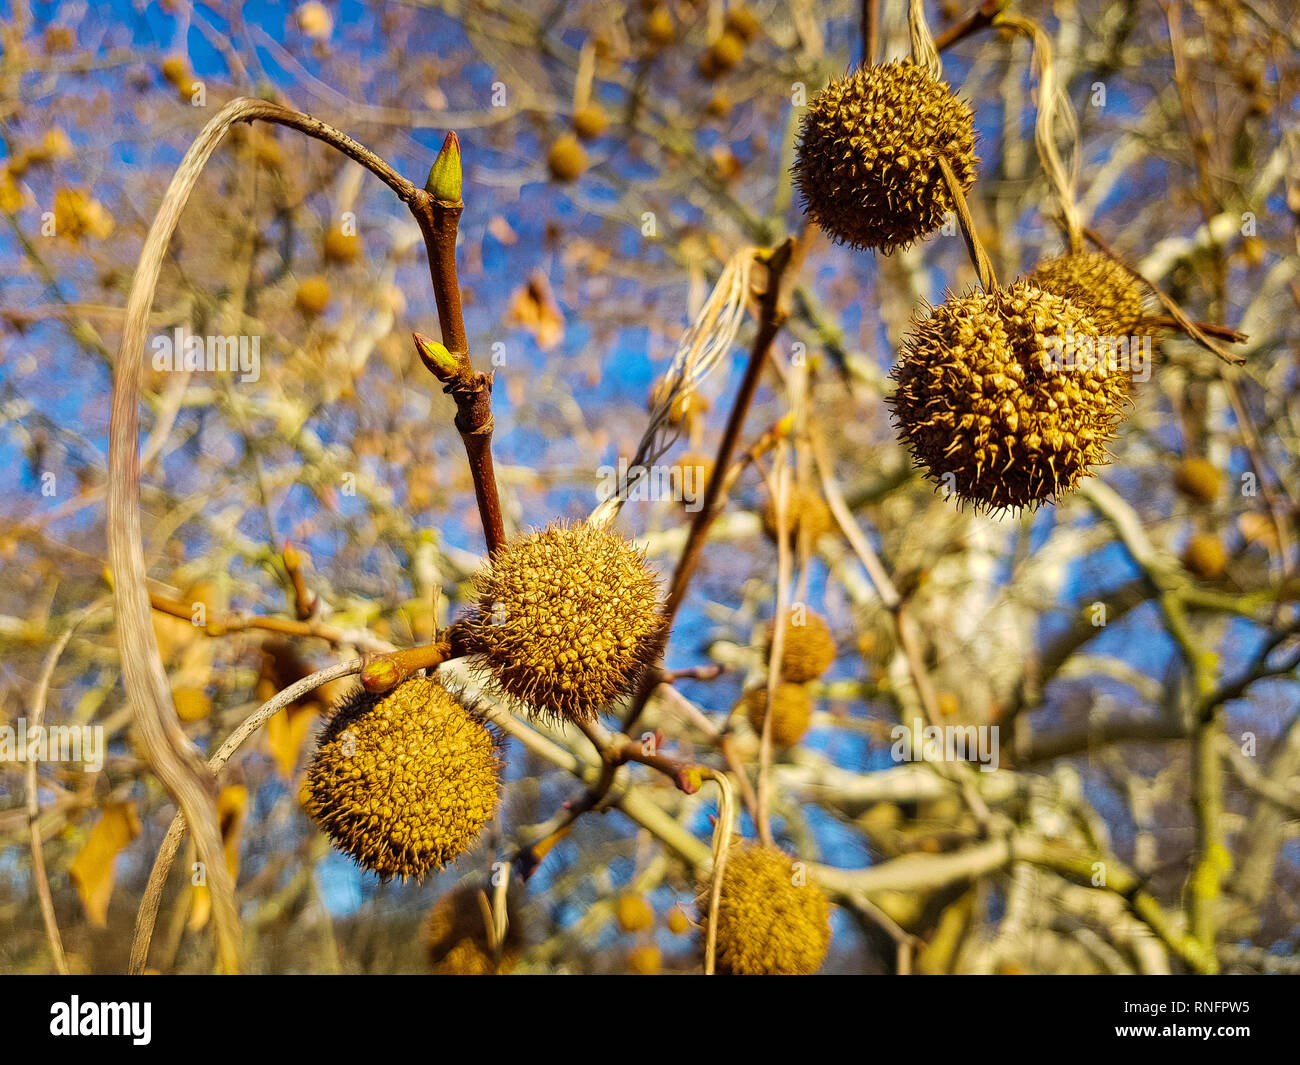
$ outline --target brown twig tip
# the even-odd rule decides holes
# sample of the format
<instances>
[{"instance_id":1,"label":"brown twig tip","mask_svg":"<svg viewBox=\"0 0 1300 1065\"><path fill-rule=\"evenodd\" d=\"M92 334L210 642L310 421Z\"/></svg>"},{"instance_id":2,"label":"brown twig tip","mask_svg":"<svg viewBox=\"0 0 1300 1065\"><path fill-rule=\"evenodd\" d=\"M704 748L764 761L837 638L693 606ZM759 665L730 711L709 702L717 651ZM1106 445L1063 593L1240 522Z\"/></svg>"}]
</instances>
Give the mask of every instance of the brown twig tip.
<instances>
[{"instance_id":1,"label":"brown twig tip","mask_svg":"<svg viewBox=\"0 0 1300 1065\"><path fill-rule=\"evenodd\" d=\"M447 135L441 150L430 171L425 188L428 193L436 199L448 203L458 204L462 202L462 170L460 144L456 133L452 130Z\"/></svg>"}]
</instances>

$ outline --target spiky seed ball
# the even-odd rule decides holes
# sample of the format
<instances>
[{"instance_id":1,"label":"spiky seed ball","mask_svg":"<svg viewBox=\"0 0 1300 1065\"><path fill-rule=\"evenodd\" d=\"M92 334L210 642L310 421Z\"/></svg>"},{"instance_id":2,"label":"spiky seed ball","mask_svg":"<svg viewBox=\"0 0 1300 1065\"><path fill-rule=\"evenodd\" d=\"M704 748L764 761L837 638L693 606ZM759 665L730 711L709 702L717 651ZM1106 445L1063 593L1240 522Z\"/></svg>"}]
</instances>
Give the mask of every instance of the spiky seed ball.
<instances>
[{"instance_id":1,"label":"spiky seed ball","mask_svg":"<svg viewBox=\"0 0 1300 1065\"><path fill-rule=\"evenodd\" d=\"M815 489L800 485L793 485L788 493L785 523L793 546L797 544L803 530L807 530L810 542L814 547L822 536L834 531L836 524L828 506ZM775 503L769 495L763 502L760 515L765 533L774 543L779 535Z\"/></svg>"},{"instance_id":2,"label":"spiky seed ball","mask_svg":"<svg viewBox=\"0 0 1300 1065\"><path fill-rule=\"evenodd\" d=\"M815 680L828 670L836 658L836 644L827 624L818 614L806 610L792 608L786 625L780 672L783 680L799 683ZM767 641L769 649L775 632L774 623L768 622Z\"/></svg>"},{"instance_id":3,"label":"spiky seed ball","mask_svg":"<svg viewBox=\"0 0 1300 1065\"><path fill-rule=\"evenodd\" d=\"M1219 468L1207 459L1194 456L1183 459L1175 470L1174 481L1176 487L1183 495L1196 502L1207 504L1213 503L1217 498L1222 488L1223 476Z\"/></svg>"},{"instance_id":4,"label":"spiky seed ball","mask_svg":"<svg viewBox=\"0 0 1300 1065\"><path fill-rule=\"evenodd\" d=\"M1221 541L1210 533L1196 533L1189 539L1182 554L1182 564L1191 573L1201 579L1212 580L1222 575L1226 569L1228 558L1227 552Z\"/></svg>"},{"instance_id":5,"label":"spiky seed ball","mask_svg":"<svg viewBox=\"0 0 1300 1065\"><path fill-rule=\"evenodd\" d=\"M326 230L323 240L323 256L327 261L339 263L349 263L356 260L362 254L360 235L355 232L345 232L341 226L335 225Z\"/></svg>"},{"instance_id":6,"label":"spiky seed ball","mask_svg":"<svg viewBox=\"0 0 1300 1065\"><path fill-rule=\"evenodd\" d=\"M831 937L828 900L820 887L796 872L796 861L778 849L741 841L730 846L724 872L717 916L716 945L719 970L738 975L812 975L824 961ZM697 901L707 935L710 892L706 887Z\"/></svg>"},{"instance_id":7,"label":"spiky seed ball","mask_svg":"<svg viewBox=\"0 0 1300 1065\"><path fill-rule=\"evenodd\" d=\"M598 104L590 103L574 113L572 120L574 131L579 139L583 141L589 141L597 139L605 133L608 127L608 119L604 111Z\"/></svg>"},{"instance_id":8,"label":"spiky seed ball","mask_svg":"<svg viewBox=\"0 0 1300 1065\"><path fill-rule=\"evenodd\" d=\"M807 731L812 716L812 703L806 685L785 682L777 685L774 698L771 734L772 743L777 747L785 748L796 745ZM767 708L767 687L760 687L751 690L743 696L738 708L744 712L755 733L761 735Z\"/></svg>"},{"instance_id":9,"label":"spiky seed ball","mask_svg":"<svg viewBox=\"0 0 1300 1065\"><path fill-rule=\"evenodd\" d=\"M653 944L643 944L632 949L628 955L628 969L631 974L640 975L659 975L662 965L662 956L658 947Z\"/></svg>"},{"instance_id":10,"label":"spiky seed ball","mask_svg":"<svg viewBox=\"0 0 1300 1065\"><path fill-rule=\"evenodd\" d=\"M309 317L321 314L328 308L332 295L328 281L322 277L314 276L305 279L300 284L295 295L295 305L300 312Z\"/></svg>"},{"instance_id":11,"label":"spiky seed ball","mask_svg":"<svg viewBox=\"0 0 1300 1065\"><path fill-rule=\"evenodd\" d=\"M610 531L585 524L558 524L517 537L500 550L474 578L480 606L465 622L470 644L496 689L540 714L577 722L589 721L632 690L644 669L659 653L664 621L659 605L658 580L646 565L644 554L626 539Z\"/></svg>"},{"instance_id":12,"label":"spiky seed ball","mask_svg":"<svg viewBox=\"0 0 1300 1065\"><path fill-rule=\"evenodd\" d=\"M434 679L416 676L381 697L358 690L342 701L323 731L306 777L306 811L341 851L385 879L395 876L421 878L431 870L442 868L468 850L498 807L501 765L497 741L483 722Z\"/></svg>"},{"instance_id":13,"label":"spiky seed ball","mask_svg":"<svg viewBox=\"0 0 1300 1065\"><path fill-rule=\"evenodd\" d=\"M946 156L963 191L969 191L976 177L974 121L970 108L921 67L904 60L859 69L831 83L813 98L803 119L794 172L803 197L805 213L839 243L887 252L909 245L942 225L955 207L937 160Z\"/></svg>"},{"instance_id":14,"label":"spiky seed ball","mask_svg":"<svg viewBox=\"0 0 1300 1065\"><path fill-rule=\"evenodd\" d=\"M676 935L681 935L690 929L690 921L682 907L678 904L673 906L668 912L666 922L670 932Z\"/></svg>"},{"instance_id":15,"label":"spiky seed ball","mask_svg":"<svg viewBox=\"0 0 1300 1065\"><path fill-rule=\"evenodd\" d=\"M547 154L547 167L554 181L566 183L577 180L586 168L586 153L578 139L570 133L562 136L553 143Z\"/></svg>"},{"instance_id":16,"label":"spiky seed ball","mask_svg":"<svg viewBox=\"0 0 1300 1065\"><path fill-rule=\"evenodd\" d=\"M629 933L634 933L653 927L654 921L654 912L647 900L641 894L634 892L624 892L618 898L615 908L616 919L622 931Z\"/></svg>"},{"instance_id":17,"label":"spiky seed ball","mask_svg":"<svg viewBox=\"0 0 1300 1065\"><path fill-rule=\"evenodd\" d=\"M518 962L523 950L523 937L520 923L509 902L506 907L509 919L504 940L501 945L499 965L491 943L481 890L476 886L462 884L440 897L427 915L421 932L429 961L435 973L442 975L503 975L509 973Z\"/></svg>"},{"instance_id":18,"label":"spiky seed ball","mask_svg":"<svg viewBox=\"0 0 1300 1065\"><path fill-rule=\"evenodd\" d=\"M889 400L899 432L931 479L979 508L995 511L1031 507L1058 499L1107 458L1106 444L1115 434L1128 393L1129 373L1111 367L1107 360L1060 370L1046 357L1054 354L1053 341L1096 344L1097 330L1085 313L1068 301L1020 280L1008 288L953 297L914 323L892 375L899 384Z\"/></svg>"},{"instance_id":19,"label":"spiky seed ball","mask_svg":"<svg viewBox=\"0 0 1300 1065\"><path fill-rule=\"evenodd\" d=\"M1071 301L1091 318L1100 335L1108 337L1139 336L1153 331L1143 325L1144 298L1141 286L1125 269L1103 252L1068 254L1044 260L1036 265L1027 280L1047 291Z\"/></svg>"}]
</instances>

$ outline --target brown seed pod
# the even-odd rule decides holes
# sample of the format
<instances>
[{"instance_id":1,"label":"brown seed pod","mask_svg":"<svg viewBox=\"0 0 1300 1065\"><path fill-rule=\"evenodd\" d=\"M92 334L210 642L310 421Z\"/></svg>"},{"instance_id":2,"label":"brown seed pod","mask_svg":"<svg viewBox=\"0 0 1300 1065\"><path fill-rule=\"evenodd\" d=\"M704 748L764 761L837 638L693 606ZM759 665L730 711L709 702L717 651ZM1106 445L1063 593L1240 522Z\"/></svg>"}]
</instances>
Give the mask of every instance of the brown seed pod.
<instances>
[{"instance_id":1,"label":"brown seed pod","mask_svg":"<svg viewBox=\"0 0 1300 1065\"><path fill-rule=\"evenodd\" d=\"M1038 287L1068 300L1089 315L1101 336L1110 337L1139 336L1154 332L1143 325L1144 299L1141 285L1119 264L1102 252L1064 255L1039 262L1027 279Z\"/></svg>"},{"instance_id":2,"label":"brown seed pod","mask_svg":"<svg viewBox=\"0 0 1300 1065\"><path fill-rule=\"evenodd\" d=\"M1221 541L1210 533L1196 533L1189 539L1182 553L1181 560L1184 568L1197 577L1206 580L1212 580L1222 576L1226 569L1228 558L1226 549Z\"/></svg>"},{"instance_id":3,"label":"brown seed pod","mask_svg":"<svg viewBox=\"0 0 1300 1065\"><path fill-rule=\"evenodd\" d=\"M907 246L943 225L955 206L938 163L945 156L964 193L974 184L976 168L973 113L947 87L919 66L905 60L859 69L829 84L810 103L802 122L794 174L804 200L804 212L837 242L887 252Z\"/></svg>"},{"instance_id":4,"label":"brown seed pod","mask_svg":"<svg viewBox=\"0 0 1300 1065\"><path fill-rule=\"evenodd\" d=\"M814 612L792 608L785 629L784 647L780 667L781 677L788 682L800 683L815 680L828 670L837 657L835 641L825 621ZM767 629L767 642L770 649L775 629L774 623L769 622Z\"/></svg>"},{"instance_id":5,"label":"brown seed pod","mask_svg":"<svg viewBox=\"0 0 1300 1065\"><path fill-rule=\"evenodd\" d=\"M815 489L801 485L793 485L788 493L786 513L786 526L792 545L796 545L805 528L814 547L822 536L833 532L837 527L829 507ZM760 515L765 532L770 540L776 541L778 533L777 515L773 499L769 496L763 500Z\"/></svg>"},{"instance_id":6,"label":"brown seed pod","mask_svg":"<svg viewBox=\"0 0 1300 1065\"><path fill-rule=\"evenodd\" d=\"M736 975L812 975L824 961L830 943L829 903L823 891L809 879L796 861L778 849L741 841L731 844L723 875L717 918L716 941L718 970ZM696 902L707 933L710 892L706 886Z\"/></svg>"},{"instance_id":7,"label":"brown seed pod","mask_svg":"<svg viewBox=\"0 0 1300 1065\"><path fill-rule=\"evenodd\" d=\"M496 689L539 714L577 722L591 721L612 703L630 693L644 670L659 654L664 622L659 603L658 579L647 567L643 553L620 535L584 524L553 526L517 537L500 550L474 578L480 606L465 622L468 643Z\"/></svg>"},{"instance_id":8,"label":"brown seed pod","mask_svg":"<svg viewBox=\"0 0 1300 1065\"><path fill-rule=\"evenodd\" d=\"M1183 495L1196 502L1207 504L1213 503L1219 497L1223 484L1223 475L1219 468L1206 458L1193 456L1184 458L1175 469L1174 480L1175 486Z\"/></svg>"},{"instance_id":9,"label":"brown seed pod","mask_svg":"<svg viewBox=\"0 0 1300 1065\"><path fill-rule=\"evenodd\" d=\"M484 722L435 680L415 675L381 697L358 690L341 702L323 731L304 782L306 811L340 850L382 877L418 878L453 861L471 847L499 804L501 763L497 740Z\"/></svg>"},{"instance_id":10,"label":"brown seed pod","mask_svg":"<svg viewBox=\"0 0 1300 1065\"><path fill-rule=\"evenodd\" d=\"M566 183L577 180L586 168L586 153L576 136L568 134L562 136L553 143L547 155L547 167L554 181Z\"/></svg>"},{"instance_id":11,"label":"brown seed pod","mask_svg":"<svg viewBox=\"0 0 1300 1065\"><path fill-rule=\"evenodd\" d=\"M522 929L511 898L507 900L508 926L501 946L499 963L492 947L482 891L477 886L462 884L440 897L428 913L422 929L422 937L433 972L442 975L506 975L516 966L523 952Z\"/></svg>"},{"instance_id":12,"label":"brown seed pod","mask_svg":"<svg viewBox=\"0 0 1300 1065\"><path fill-rule=\"evenodd\" d=\"M785 748L794 746L802 739L811 721L812 703L806 685L786 682L778 684L775 691L771 733L772 742L776 747ZM767 708L767 691L766 686L752 689L743 696L736 709L744 712L754 732L761 735Z\"/></svg>"},{"instance_id":13,"label":"brown seed pod","mask_svg":"<svg viewBox=\"0 0 1300 1065\"><path fill-rule=\"evenodd\" d=\"M1106 443L1114 437L1128 395L1129 375L1102 360L1088 367L1081 357L1073 369L1053 364L1054 353L1071 337L1080 351L1098 338L1092 320L1068 301L1020 280L1007 289L953 296L914 324L892 375L899 384L889 400L901 435L931 479L981 510L1015 510L1057 500L1107 459Z\"/></svg>"}]
</instances>

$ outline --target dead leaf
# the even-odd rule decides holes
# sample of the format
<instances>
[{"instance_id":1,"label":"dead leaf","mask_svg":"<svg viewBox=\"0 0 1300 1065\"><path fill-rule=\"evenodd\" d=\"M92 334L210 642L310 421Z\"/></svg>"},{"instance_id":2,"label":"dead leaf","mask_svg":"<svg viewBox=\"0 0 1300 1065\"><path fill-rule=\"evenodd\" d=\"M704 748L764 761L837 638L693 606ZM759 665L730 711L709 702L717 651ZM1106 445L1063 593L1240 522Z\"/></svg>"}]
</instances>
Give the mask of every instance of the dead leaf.
<instances>
[{"instance_id":1,"label":"dead leaf","mask_svg":"<svg viewBox=\"0 0 1300 1065\"><path fill-rule=\"evenodd\" d=\"M552 296L549 284L542 274L534 273L527 283L512 294L506 318L507 324L524 328L532 334L539 348L545 351L554 347L562 341L564 334L564 317Z\"/></svg>"},{"instance_id":2,"label":"dead leaf","mask_svg":"<svg viewBox=\"0 0 1300 1065\"><path fill-rule=\"evenodd\" d=\"M113 888L117 855L142 831L133 803L112 803L104 807L100 819L92 829L80 851L69 866L69 874L77 890L90 923L101 928L107 926L107 910Z\"/></svg>"}]
</instances>

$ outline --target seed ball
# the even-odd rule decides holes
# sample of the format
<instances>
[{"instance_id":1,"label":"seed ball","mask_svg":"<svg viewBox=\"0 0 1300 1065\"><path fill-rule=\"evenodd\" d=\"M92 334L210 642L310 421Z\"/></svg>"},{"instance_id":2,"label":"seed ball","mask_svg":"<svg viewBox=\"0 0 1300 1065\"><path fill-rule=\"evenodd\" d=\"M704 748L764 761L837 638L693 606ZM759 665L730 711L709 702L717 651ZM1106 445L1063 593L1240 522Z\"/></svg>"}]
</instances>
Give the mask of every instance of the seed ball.
<instances>
[{"instance_id":1,"label":"seed ball","mask_svg":"<svg viewBox=\"0 0 1300 1065\"><path fill-rule=\"evenodd\" d=\"M511 900L507 902L508 925L501 947L499 964L491 944L482 891L473 885L460 885L438 899L427 915L422 930L423 941L433 971L440 975L506 975L513 969L522 955L523 945L522 930Z\"/></svg>"},{"instance_id":2,"label":"seed ball","mask_svg":"<svg viewBox=\"0 0 1300 1065\"><path fill-rule=\"evenodd\" d=\"M306 777L306 811L339 849L385 880L396 876L421 878L432 870L440 869L470 848L499 805L501 763L497 740L483 722L434 679L416 676L381 697L358 690L341 702L323 731Z\"/></svg>"},{"instance_id":3,"label":"seed ball","mask_svg":"<svg viewBox=\"0 0 1300 1065\"><path fill-rule=\"evenodd\" d=\"M771 740L776 747L785 748L794 746L802 739L810 724L812 712L812 704L806 685L785 682L777 685L775 692L771 732ZM767 708L767 687L758 687L744 694L737 708L746 714L748 720L755 733L761 735Z\"/></svg>"},{"instance_id":4,"label":"seed ball","mask_svg":"<svg viewBox=\"0 0 1300 1065\"><path fill-rule=\"evenodd\" d=\"M1188 457L1181 461L1175 471L1174 482L1177 489L1185 496L1198 503L1209 504L1216 500L1222 488L1223 478L1220 469L1207 459L1200 457Z\"/></svg>"},{"instance_id":5,"label":"seed ball","mask_svg":"<svg viewBox=\"0 0 1300 1065\"><path fill-rule=\"evenodd\" d=\"M836 524L828 506L814 488L794 484L788 493L785 522L792 546L797 546L803 530L807 530L810 543L815 547L821 537L834 531ZM769 539L775 542L778 535L777 515L774 500L769 496L763 502L760 515L764 530Z\"/></svg>"},{"instance_id":6,"label":"seed ball","mask_svg":"<svg viewBox=\"0 0 1300 1065\"><path fill-rule=\"evenodd\" d=\"M586 153L576 136L567 134L562 136L552 144L547 156L547 167L553 180L563 183L569 183L580 177L586 167Z\"/></svg>"},{"instance_id":7,"label":"seed ball","mask_svg":"<svg viewBox=\"0 0 1300 1065\"><path fill-rule=\"evenodd\" d=\"M653 927L654 921L654 911L643 895L633 892L625 892L619 896L615 908L616 919L622 931L628 933L634 933Z\"/></svg>"},{"instance_id":8,"label":"seed ball","mask_svg":"<svg viewBox=\"0 0 1300 1065\"><path fill-rule=\"evenodd\" d=\"M685 912L680 905L675 905L668 911L666 922L671 933L675 935L682 935L690 929L690 922Z\"/></svg>"},{"instance_id":9,"label":"seed ball","mask_svg":"<svg viewBox=\"0 0 1300 1065\"><path fill-rule=\"evenodd\" d=\"M716 944L718 969L734 975L813 975L822 965L830 943L829 902L819 886L797 873L795 860L776 848L741 842L731 844L724 870L717 915ZM705 887L696 903L707 934L710 893Z\"/></svg>"},{"instance_id":10,"label":"seed ball","mask_svg":"<svg viewBox=\"0 0 1300 1065\"><path fill-rule=\"evenodd\" d=\"M322 248L323 256L327 261L335 263L351 263L361 256L361 242L359 234L345 232L339 225L329 227L324 236Z\"/></svg>"},{"instance_id":11,"label":"seed ball","mask_svg":"<svg viewBox=\"0 0 1300 1065\"><path fill-rule=\"evenodd\" d=\"M1154 331L1143 325L1144 300L1141 285L1119 264L1102 252L1069 254L1040 261L1027 279L1038 287L1068 300L1089 315L1101 336L1108 337L1140 336Z\"/></svg>"},{"instance_id":12,"label":"seed ball","mask_svg":"<svg viewBox=\"0 0 1300 1065\"><path fill-rule=\"evenodd\" d=\"M181 88L189 83L189 68L187 60L180 56L169 56L161 63L160 70L164 79L178 88Z\"/></svg>"},{"instance_id":13,"label":"seed ball","mask_svg":"<svg viewBox=\"0 0 1300 1065\"><path fill-rule=\"evenodd\" d=\"M964 193L974 184L978 160L974 150L974 115L941 81L908 60L861 68L827 86L813 98L802 122L794 173L804 201L804 212L836 241L857 248L875 248L885 252L907 246L943 225L955 207L938 162L946 157Z\"/></svg>"},{"instance_id":14,"label":"seed ball","mask_svg":"<svg viewBox=\"0 0 1300 1065\"><path fill-rule=\"evenodd\" d=\"M674 21L670 13L664 8L660 6L651 11L647 17L645 25L645 33L647 41L656 48L666 47L674 41L676 34L676 29Z\"/></svg>"},{"instance_id":15,"label":"seed ball","mask_svg":"<svg viewBox=\"0 0 1300 1065\"><path fill-rule=\"evenodd\" d=\"M465 622L468 643L494 688L539 715L577 722L590 722L613 702L629 694L648 665L658 657L664 628L656 576L648 569L643 552L616 533L582 524L558 524L517 537L501 549L474 578L479 606Z\"/></svg>"},{"instance_id":16,"label":"seed ball","mask_svg":"<svg viewBox=\"0 0 1300 1065\"><path fill-rule=\"evenodd\" d=\"M785 631L783 652L779 671L784 680L799 683L815 680L828 670L836 658L836 645L827 623L818 615L810 611L799 611L791 608ZM770 649L776 626L770 621L767 628L767 643Z\"/></svg>"},{"instance_id":17,"label":"seed ball","mask_svg":"<svg viewBox=\"0 0 1300 1065\"><path fill-rule=\"evenodd\" d=\"M892 374L898 385L889 401L902 437L931 479L981 510L1015 510L1057 500L1107 459L1106 443L1114 438L1127 398L1130 375L1103 360L1058 369L1051 360L1070 334L1077 346L1096 343L1097 331L1090 319L1071 302L1019 280L1006 289L952 297L915 322Z\"/></svg>"},{"instance_id":18,"label":"seed ball","mask_svg":"<svg viewBox=\"0 0 1300 1065\"><path fill-rule=\"evenodd\" d=\"M744 55L745 43L737 34L728 30L723 33L711 46L700 60L699 69L701 76L708 80L713 80L728 73L738 65Z\"/></svg>"},{"instance_id":19,"label":"seed ball","mask_svg":"<svg viewBox=\"0 0 1300 1065\"><path fill-rule=\"evenodd\" d=\"M332 298L332 293L328 282L324 277L312 276L301 282L295 295L295 306L304 316L313 317L323 313L328 307Z\"/></svg>"},{"instance_id":20,"label":"seed ball","mask_svg":"<svg viewBox=\"0 0 1300 1065\"><path fill-rule=\"evenodd\" d=\"M627 964L630 973L636 975L657 975L661 972L662 962L662 956L658 947L653 944L644 944L634 948L629 952Z\"/></svg>"},{"instance_id":21,"label":"seed ball","mask_svg":"<svg viewBox=\"0 0 1300 1065\"><path fill-rule=\"evenodd\" d=\"M730 9L725 16L724 28L746 43L751 42L761 30L761 24L756 16L748 8L736 6Z\"/></svg>"},{"instance_id":22,"label":"seed ball","mask_svg":"<svg viewBox=\"0 0 1300 1065\"><path fill-rule=\"evenodd\" d=\"M591 141L603 136L608 127L608 119L603 109L597 104L591 103L574 113L572 120L574 131L579 139L583 141Z\"/></svg>"},{"instance_id":23,"label":"seed ball","mask_svg":"<svg viewBox=\"0 0 1300 1065\"><path fill-rule=\"evenodd\" d=\"M1196 577L1206 580L1212 580L1222 576L1226 568L1228 559L1227 551L1219 539L1209 533L1196 533L1188 540L1181 557L1182 565Z\"/></svg>"}]
</instances>

